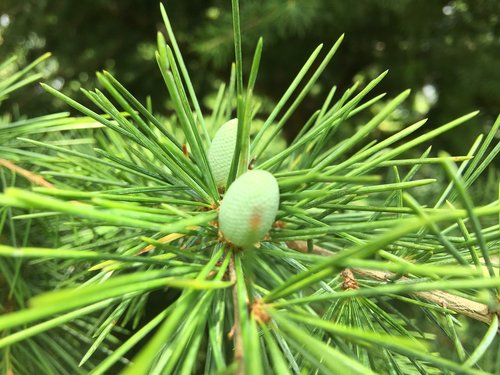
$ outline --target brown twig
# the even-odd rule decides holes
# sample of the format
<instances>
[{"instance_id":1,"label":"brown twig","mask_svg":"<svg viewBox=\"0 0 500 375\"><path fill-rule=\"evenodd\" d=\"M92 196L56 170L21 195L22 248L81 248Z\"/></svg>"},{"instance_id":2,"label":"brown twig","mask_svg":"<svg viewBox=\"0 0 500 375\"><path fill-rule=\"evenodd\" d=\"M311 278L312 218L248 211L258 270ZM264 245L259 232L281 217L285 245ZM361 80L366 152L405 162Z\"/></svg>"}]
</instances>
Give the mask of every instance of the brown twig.
<instances>
[{"instance_id":1,"label":"brown twig","mask_svg":"<svg viewBox=\"0 0 500 375\"><path fill-rule=\"evenodd\" d=\"M54 189L55 187L54 185L46 180L41 176L34 173L16 165L16 164L4 159L0 159L0 166L3 166L8 169L22 176L32 183L36 185L48 188ZM84 203L80 202L76 200L71 200L70 202L75 204L82 205L87 205Z\"/></svg>"},{"instance_id":2,"label":"brown twig","mask_svg":"<svg viewBox=\"0 0 500 375\"><path fill-rule=\"evenodd\" d=\"M41 186L53 189L54 185L50 183L42 177L16 165L16 164L4 159L0 159L0 165L22 176L32 183Z\"/></svg>"},{"instance_id":3,"label":"brown twig","mask_svg":"<svg viewBox=\"0 0 500 375\"><path fill-rule=\"evenodd\" d=\"M303 253L308 253L308 249L307 242L305 241L287 241L287 244L290 249L296 250ZM333 255L334 253L326 249L320 247L316 245L313 245L313 253L318 255L329 256Z\"/></svg>"},{"instance_id":4,"label":"brown twig","mask_svg":"<svg viewBox=\"0 0 500 375\"><path fill-rule=\"evenodd\" d=\"M237 282L235 265L234 260L234 254L230 258L229 269L230 280L232 283L232 295L233 299L234 319L234 324L231 330L230 335L233 339L234 345L234 359L238 362L238 366L236 371L236 375L245 375L244 366L244 361L243 340L241 330L241 322L238 305L238 301Z\"/></svg>"},{"instance_id":5,"label":"brown twig","mask_svg":"<svg viewBox=\"0 0 500 375\"><path fill-rule=\"evenodd\" d=\"M486 305L455 295L441 291L435 290L437 291L421 292L412 292L411 294L424 300L435 303L457 313L488 324L491 324L492 320L492 314ZM395 276L393 273L387 272L363 269L352 269L357 274L378 281L386 282ZM398 279L404 282L410 280L409 278L403 277Z\"/></svg>"},{"instance_id":6,"label":"brown twig","mask_svg":"<svg viewBox=\"0 0 500 375\"><path fill-rule=\"evenodd\" d=\"M428 292L412 292L411 294L423 300L434 303L460 314L491 325L494 312L489 311L488 306L471 300L442 291L437 290ZM395 274L390 272L386 272L359 268L350 269L357 274L381 282L386 282L394 278ZM304 241L288 241L287 244L289 248L300 252L307 253L307 243ZM312 252L319 255L330 256L335 254L328 250L315 245ZM403 282L411 279L402 276L399 280Z\"/></svg>"}]
</instances>

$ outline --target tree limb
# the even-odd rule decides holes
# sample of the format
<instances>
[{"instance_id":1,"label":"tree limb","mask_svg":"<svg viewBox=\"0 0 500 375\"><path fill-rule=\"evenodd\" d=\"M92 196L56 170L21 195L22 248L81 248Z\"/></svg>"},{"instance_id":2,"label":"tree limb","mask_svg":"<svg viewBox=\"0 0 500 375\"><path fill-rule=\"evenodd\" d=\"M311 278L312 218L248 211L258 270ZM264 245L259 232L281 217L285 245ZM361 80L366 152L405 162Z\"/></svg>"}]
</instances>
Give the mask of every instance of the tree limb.
<instances>
[{"instance_id":1,"label":"tree limb","mask_svg":"<svg viewBox=\"0 0 500 375\"><path fill-rule=\"evenodd\" d=\"M410 294L426 301L434 303L460 314L491 325L494 312L489 311L488 306L471 300L442 291L437 290L428 292L412 292ZM377 281L386 282L394 278L395 274L390 272L379 271L360 268L352 268L351 270L357 274ZM308 252L307 241L288 241L287 244L290 249L304 253ZM328 250L315 245L312 253L324 256L330 256L335 254ZM402 276L399 280L403 282L411 279Z\"/></svg>"},{"instance_id":2,"label":"tree limb","mask_svg":"<svg viewBox=\"0 0 500 375\"><path fill-rule=\"evenodd\" d=\"M244 359L243 342L241 330L241 321L239 313L238 302L237 282L236 277L236 271L234 259L234 253L231 257L229 265L229 272L230 280L233 284L232 288L232 292L234 315L234 324L231 330L230 335L233 339L234 345L234 355L235 361L238 363L238 367L236 371L236 375L244 375Z\"/></svg>"},{"instance_id":3,"label":"tree limb","mask_svg":"<svg viewBox=\"0 0 500 375\"><path fill-rule=\"evenodd\" d=\"M32 183L41 186L49 188L55 187L51 183L46 180L41 176L33 173L25 169L20 167L13 163L9 161L4 159L0 159L0 165L22 176Z\"/></svg>"}]
</instances>

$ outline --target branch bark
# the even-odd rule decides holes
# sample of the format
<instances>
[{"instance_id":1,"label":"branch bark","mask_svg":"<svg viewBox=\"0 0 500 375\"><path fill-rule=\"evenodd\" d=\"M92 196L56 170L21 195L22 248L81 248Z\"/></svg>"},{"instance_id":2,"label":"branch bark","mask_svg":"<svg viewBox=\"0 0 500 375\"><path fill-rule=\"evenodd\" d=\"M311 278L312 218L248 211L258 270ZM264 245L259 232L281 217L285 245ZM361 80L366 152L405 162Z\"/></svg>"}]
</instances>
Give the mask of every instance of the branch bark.
<instances>
[{"instance_id":1,"label":"branch bark","mask_svg":"<svg viewBox=\"0 0 500 375\"><path fill-rule=\"evenodd\" d=\"M458 296L442 291L437 290L429 292L414 292L410 294L428 302L435 303L457 313L488 324L492 323L493 316L494 312L490 312L487 305L483 304ZM381 282L386 282L396 276L393 273L359 268L350 269L356 274ZM287 244L289 248L303 253L307 253L307 243L304 241L288 241ZM312 252L319 255L330 256L335 254L328 250L315 245ZM411 279L402 276L399 280L403 282Z\"/></svg>"},{"instance_id":2,"label":"branch bark","mask_svg":"<svg viewBox=\"0 0 500 375\"><path fill-rule=\"evenodd\" d=\"M241 330L241 321L239 313L238 302L237 282L236 277L236 271L234 259L234 253L231 257L229 265L229 272L230 280L233 284L232 289L233 306L234 314L234 324L231 330L231 334L233 339L234 345L234 356L235 360L238 364L238 367L236 371L236 375L244 375L244 359L243 342Z\"/></svg>"},{"instance_id":3,"label":"branch bark","mask_svg":"<svg viewBox=\"0 0 500 375\"><path fill-rule=\"evenodd\" d=\"M32 183L43 187L52 188L55 186L46 180L41 176L36 174L16 165L8 160L0 159L0 165L22 176Z\"/></svg>"}]
</instances>

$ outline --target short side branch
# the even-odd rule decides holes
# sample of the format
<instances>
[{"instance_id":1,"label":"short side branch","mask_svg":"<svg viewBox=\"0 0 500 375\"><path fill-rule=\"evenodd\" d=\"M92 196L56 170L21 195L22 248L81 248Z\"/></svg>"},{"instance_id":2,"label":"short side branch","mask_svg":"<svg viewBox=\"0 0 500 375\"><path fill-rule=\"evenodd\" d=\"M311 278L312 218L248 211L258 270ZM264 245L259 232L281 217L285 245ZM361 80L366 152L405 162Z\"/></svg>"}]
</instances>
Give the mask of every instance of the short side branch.
<instances>
[{"instance_id":1,"label":"short side branch","mask_svg":"<svg viewBox=\"0 0 500 375\"><path fill-rule=\"evenodd\" d=\"M0 159L0 165L22 176L32 183L43 187L50 188L55 187L51 183L46 180L41 176L33 173L25 169L20 167L13 163L9 161L4 159Z\"/></svg>"},{"instance_id":2,"label":"short side branch","mask_svg":"<svg viewBox=\"0 0 500 375\"><path fill-rule=\"evenodd\" d=\"M233 284L232 289L233 306L234 314L234 326L233 326L230 334L233 338L234 346L234 356L235 360L238 364L238 367L236 371L236 375L244 375L244 359L243 342L241 328L241 321L239 312L238 303L237 281L234 254L231 257L229 265L229 272L230 280Z\"/></svg>"},{"instance_id":3,"label":"short side branch","mask_svg":"<svg viewBox=\"0 0 500 375\"><path fill-rule=\"evenodd\" d=\"M471 300L442 291L437 290L428 292L412 292L411 294L426 301L434 303L460 314L488 324L492 324L492 312L489 311L488 306ZM352 268L352 271L357 274L378 281L385 282L394 278L395 274L388 272L357 268ZM307 243L304 241L288 241L287 244L289 248L300 252L307 253ZM312 252L319 255L330 256L335 254L328 250L315 245ZM402 276L399 280L404 282L411 279Z\"/></svg>"}]
</instances>

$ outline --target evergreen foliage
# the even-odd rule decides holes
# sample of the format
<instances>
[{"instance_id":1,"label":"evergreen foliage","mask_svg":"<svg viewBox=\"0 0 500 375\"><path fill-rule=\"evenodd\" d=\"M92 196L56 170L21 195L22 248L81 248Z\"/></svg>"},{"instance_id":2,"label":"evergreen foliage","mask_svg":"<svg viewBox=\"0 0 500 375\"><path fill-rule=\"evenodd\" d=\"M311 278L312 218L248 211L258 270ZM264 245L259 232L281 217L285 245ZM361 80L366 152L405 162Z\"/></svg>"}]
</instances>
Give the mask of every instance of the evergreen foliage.
<instances>
[{"instance_id":1,"label":"evergreen foliage","mask_svg":"<svg viewBox=\"0 0 500 375\"><path fill-rule=\"evenodd\" d=\"M408 90L388 98L374 92L387 73L383 72L366 84L356 83L340 94L334 85L320 107L311 113L296 138L281 148L283 129L308 96L343 42L343 34L329 47L318 45L268 115L260 113L262 101L254 93L261 81L258 74L264 42L257 40L252 59L243 54L238 0L231 0L235 58L229 82L220 84L211 113L201 105L164 7L160 9L167 34L158 33L156 60L175 113L167 118L158 114L149 101L141 102L109 71L96 74L102 89L82 90L87 100L79 102L46 84L43 89L85 116L71 117L65 113L0 125L1 182L0 207L0 268L0 342L2 371L18 374L117 373L130 374L211 373L262 374L314 373L335 374L433 374L444 373L479 374L500 372L498 348L500 209L499 198L478 206L468 191L500 151L496 138L500 116L487 134L478 137L465 156L432 155L430 146L417 157L414 151L444 133L475 120L476 111L426 130L426 119L410 123L381 141L369 136L409 98ZM254 247L241 249L226 241L218 229L218 209L225 192L214 181L207 155L213 135L222 124L236 116L239 122L226 189L249 169L270 171L279 182L280 202L277 219L269 233ZM22 78L30 66L13 80L0 82L0 95L37 78ZM361 125L350 137L340 138L342 128L354 122ZM442 339L449 347L445 352L436 342ZM444 172L446 183L435 181Z\"/></svg>"}]
</instances>

